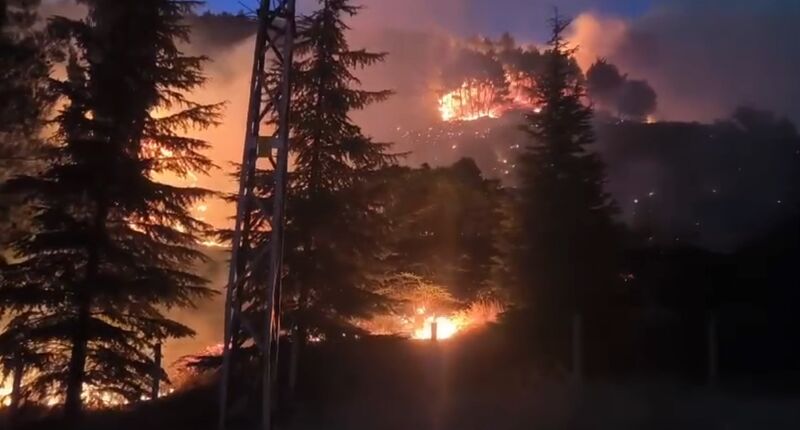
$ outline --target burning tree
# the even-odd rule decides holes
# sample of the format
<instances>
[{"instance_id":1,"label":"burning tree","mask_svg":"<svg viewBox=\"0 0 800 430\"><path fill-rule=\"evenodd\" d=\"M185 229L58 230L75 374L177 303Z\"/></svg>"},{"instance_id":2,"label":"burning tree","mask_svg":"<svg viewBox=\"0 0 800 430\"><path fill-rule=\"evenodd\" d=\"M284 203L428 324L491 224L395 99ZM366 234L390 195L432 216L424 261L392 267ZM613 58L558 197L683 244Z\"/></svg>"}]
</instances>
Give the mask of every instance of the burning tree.
<instances>
[{"instance_id":1,"label":"burning tree","mask_svg":"<svg viewBox=\"0 0 800 430\"><path fill-rule=\"evenodd\" d=\"M175 45L188 39L188 30L181 22L198 2L159 0L128 2L88 0L89 14L84 20L54 19L49 29L69 58L66 80L51 83L64 105L55 118L59 130L43 151L46 166L42 173L16 176L4 189L23 196L35 207L31 228L11 243L17 260L4 268L0 280L0 307L12 317L0 339L2 346L9 349L22 338L25 353L36 352L37 361L25 363L31 375L26 388L41 397L64 404L68 419L78 418L84 403L96 395L100 400L137 401L151 390L152 378L163 380L167 376L150 355L154 347L167 338L190 336L194 332L163 314L166 308L192 306L194 299L210 295L205 280L193 274L193 264L205 258L195 247L200 235L208 226L192 217L191 206L211 193L205 189L173 187L156 181L154 175L170 172L179 176L192 172L207 172L213 164L199 152L208 146L202 141L182 136L180 131L214 124L221 106L195 104L184 95L203 84L202 58L184 56Z\"/></svg>"},{"instance_id":2,"label":"burning tree","mask_svg":"<svg viewBox=\"0 0 800 430\"><path fill-rule=\"evenodd\" d=\"M570 23L557 15L552 21L552 36L549 43L546 66L538 77L535 97L542 110L538 113L529 113L525 127L532 139L521 158L522 237L518 261L523 284L521 298L531 313L524 318L540 323L541 333L558 344L570 337L562 329L569 326L564 318L572 313L573 367L576 376L581 377L582 318L585 313L595 310L607 301L609 289L618 279L614 250L618 243L618 230L613 219L616 207L604 189L605 179L604 166L597 153L590 152L589 147L595 140L591 122L593 113L591 107L584 104L585 92L582 76L572 67L574 49L568 47L563 35ZM555 353L554 349L541 351Z\"/></svg>"},{"instance_id":3,"label":"burning tree","mask_svg":"<svg viewBox=\"0 0 800 430\"><path fill-rule=\"evenodd\" d=\"M469 41L459 52L455 59L443 68L442 77L444 91L439 100L439 109L443 121L470 121L485 117L496 118L513 109L528 109L536 106L533 94L537 78L546 63L546 56L533 46L519 46L509 34L504 34L497 42L487 38L476 38ZM571 66L578 70L577 63L572 60Z\"/></svg>"},{"instance_id":4,"label":"burning tree","mask_svg":"<svg viewBox=\"0 0 800 430\"><path fill-rule=\"evenodd\" d=\"M501 112L499 107L502 106L508 94L508 85L503 67L491 53L485 53L468 49L462 49L456 59L444 68L442 75L443 84L445 91L439 102L439 109L443 120L472 120L484 117L498 117Z\"/></svg>"},{"instance_id":5,"label":"burning tree","mask_svg":"<svg viewBox=\"0 0 800 430\"><path fill-rule=\"evenodd\" d=\"M498 48L497 57L503 64L509 88L509 100L515 105L523 107L529 107L534 105L533 95L536 84L536 76L540 74L546 62L541 52L534 46L525 47L517 45L515 40L506 33L497 43Z\"/></svg>"}]
</instances>

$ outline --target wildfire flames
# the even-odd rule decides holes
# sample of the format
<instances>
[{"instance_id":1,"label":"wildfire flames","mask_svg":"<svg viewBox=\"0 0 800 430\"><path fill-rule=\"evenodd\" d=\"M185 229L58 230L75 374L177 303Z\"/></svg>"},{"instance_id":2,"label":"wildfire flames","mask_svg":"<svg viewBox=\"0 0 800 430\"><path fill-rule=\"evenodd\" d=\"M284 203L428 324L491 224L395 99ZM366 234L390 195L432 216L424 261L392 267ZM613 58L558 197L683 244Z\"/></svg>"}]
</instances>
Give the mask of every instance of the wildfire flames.
<instances>
[{"instance_id":1,"label":"wildfire flames","mask_svg":"<svg viewBox=\"0 0 800 430\"><path fill-rule=\"evenodd\" d=\"M537 107L531 97L531 90L534 85L534 80L528 75L508 71L505 73L507 88L499 88L490 82L472 79L466 81L459 87L442 95L438 101L438 109L442 120L446 122L457 121L472 121L483 118L498 118L508 111L515 109L533 109Z\"/></svg>"},{"instance_id":2,"label":"wildfire flames","mask_svg":"<svg viewBox=\"0 0 800 430\"><path fill-rule=\"evenodd\" d=\"M125 406L131 403L128 400L118 394L103 390L92 386L84 385L83 393L82 397L86 406L91 409L104 409ZM12 388L8 380L5 385L0 385L0 409L11 406L12 396ZM53 393L42 399L41 403L48 406L54 406L63 403L63 394L59 394ZM161 390L159 397L164 397L174 393L174 388L167 388ZM148 396L143 396L140 400L145 401L150 400Z\"/></svg>"},{"instance_id":3,"label":"wildfire flames","mask_svg":"<svg viewBox=\"0 0 800 430\"><path fill-rule=\"evenodd\" d=\"M465 82L461 87L442 96L439 101L439 110L443 121L471 121L486 117L495 118L499 117L502 112L502 106L497 105L496 101L498 97L497 90L490 83L471 81L473 82Z\"/></svg>"},{"instance_id":4,"label":"wildfire flames","mask_svg":"<svg viewBox=\"0 0 800 430\"><path fill-rule=\"evenodd\" d=\"M386 315L378 316L371 320L357 322L359 326L374 335L396 335L405 336L414 340L432 340L435 325L436 340L445 340L455 337L464 332L495 322L505 309L504 305L500 302L488 300L481 300L472 303L464 309L455 311L446 315L430 313L424 305L418 305L410 315Z\"/></svg>"}]
</instances>

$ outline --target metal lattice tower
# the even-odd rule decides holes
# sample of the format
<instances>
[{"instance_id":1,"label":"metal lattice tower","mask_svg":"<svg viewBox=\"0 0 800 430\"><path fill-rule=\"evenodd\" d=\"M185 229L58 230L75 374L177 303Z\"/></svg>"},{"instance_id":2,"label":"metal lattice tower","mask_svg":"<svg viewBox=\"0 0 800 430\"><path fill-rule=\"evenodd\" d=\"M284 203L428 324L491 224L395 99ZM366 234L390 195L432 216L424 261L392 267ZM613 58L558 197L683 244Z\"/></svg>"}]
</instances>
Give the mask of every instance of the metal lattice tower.
<instances>
[{"instance_id":1,"label":"metal lattice tower","mask_svg":"<svg viewBox=\"0 0 800 430\"><path fill-rule=\"evenodd\" d=\"M255 48L235 225L233 235L229 277L226 294L222 373L220 383L219 416L218 429L225 430L228 425L232 401L249 394L236 389L233 383L234 356L247 339L260 353L261 399L261 429L271 430L280 325L281 272L282 267L285 218L284 214L289 150L289 118L292 88L291 83L292 64L296 30L295 15L295 0L260 0ZM272 168L269 178L272 195L270 199L259 198L256 194L257 168L259 160L268 160ZM254 225L256 219L269 220L268 243L256 248ZM250 318L242 312L245 298L261 302L261 318ZM268 137L261 134L265 118L274 118L274 130ZM261 268L268 266L266 277Z\"/></svg>"}]
</instances>

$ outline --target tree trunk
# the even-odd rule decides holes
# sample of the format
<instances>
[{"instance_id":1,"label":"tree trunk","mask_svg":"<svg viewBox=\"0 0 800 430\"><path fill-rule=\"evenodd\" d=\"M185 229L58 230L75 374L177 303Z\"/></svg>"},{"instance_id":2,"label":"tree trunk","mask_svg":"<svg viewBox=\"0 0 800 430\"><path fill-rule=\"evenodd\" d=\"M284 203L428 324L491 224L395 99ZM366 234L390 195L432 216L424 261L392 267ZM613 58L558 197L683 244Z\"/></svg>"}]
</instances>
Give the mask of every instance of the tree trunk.
<instances>
[{"instance_id":1,"label":"tree trunk","mask_svg":"<svg viewBox=\"0 0 800 430\"><path fill-rule=\"evenodd\" d=\"M577 312L573 314L572 321L572 376L573 382L578 384L582 383L583 379L583 316Z\"/></svg>"},{"instance_id":2,"label":"tree trunk","mask_svg":"<svg viewBox=\"0 0 800 430\"><path fill-rule=\"evenodd\" d=\"M288 388L289 398L293 398L296 390L299 368L300 344L302 340L301 330L299 326L295 326L292 332L292 335L290 365Z\"/></svg>"},{"instance_id":3,"label":"tree trunk","mask_svg":"<svg viewBox=\"0 0 800 430\"><path fill-rule=\"evenodd\" d=\"M76 293L76 306L77 310L76 323L71 341L72 345L70 360L67 377L66 395L64 412L67 422L76 422L81 418L83 403L82 396L89 338L89 324L91 320L92 298L92 291L94 290L100 267L99 243L105 232L105 226L108 210L103 197L96 197L96 212L94 213L92 234L87 249L88 256L86 268L85 281Z\"/></svg>"},{"instance_id":4,"label":"tree trunk","mask_svg":"<svg viewBox=\"0 0 800 430\"><path fill-rule=\"evenodd\" d=\"M65 416L68 422L73 422L79 419L82 413L82 395L85 372L88 338L88 326L90 315L88 300L81 298L78 310L75 331L72 341L72 347L70 361L68 370L65 406Z\"/></svg>"}]
</instances>

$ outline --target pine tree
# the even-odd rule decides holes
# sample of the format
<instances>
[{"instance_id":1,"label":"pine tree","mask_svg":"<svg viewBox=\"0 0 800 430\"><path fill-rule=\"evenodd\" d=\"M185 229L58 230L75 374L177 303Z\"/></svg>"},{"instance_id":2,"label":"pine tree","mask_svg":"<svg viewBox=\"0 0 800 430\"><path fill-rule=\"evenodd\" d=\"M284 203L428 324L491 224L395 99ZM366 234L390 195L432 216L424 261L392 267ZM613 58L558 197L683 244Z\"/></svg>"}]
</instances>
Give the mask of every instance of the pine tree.
<instances>
[{"instance_id":1,"label":"pine tree","mask_svg":"<svg viewBox=\"0 0 800 430\"><path fill-rule=\"evenodd\" d=\"M16 344L37 354L37 361L26 363L33 375L26 390L39 397L54 397L64 402L67 419L79 418L84 404L105 396L132 402L149 393L155 363L149 353L163 339L192 335L191 329L165 316L167 308L192 306L195 299L210 295L204 279L192 273L194 264L205 258L195 245L208 226L192 217L192 207L211 192L194 187L176 187L157 181L156 176L207 172L213 164L200 152L207 147L206 142L181 135L190 128L211 126L216 121L220 105L199 105L187 99L187 94L205 82L201 69L203 58L185 56L176 45L188 41L188 30L181 22L199 2L170 0L141 0L134 2L88 0L89 14L84 20L53 19L49 32L60 41L69 59L66 79L52 84L65 104L56 117L58 132L46 149L47 167L40 175L18 176L9 182L5 190L26 196L35 207L32 229L12 243L18 260L5 268L0 279L0 305L12 317L0 339L4 353ZM160 378L167 378L162 368Z\"/></svg>"},{"instance_id":2,"label":"pine tree","mask_svg":"<svg viewBox=\"0 0 800 430\"><path fill-rule=\"evenodd\" d=\"M298 356L309 337L332 339L351 338L363 331L354 323L354 318L367 317L389 302L372 288L371 275L382 253L380 235L387 229L379 198L381 192L371 179L382 168L394 162L395 157L388 153L389 144L372 141L350 118L351 112L388 98L392 91L370 91L362 89L354 71L383 61L385 54L351 49L346 39L347 25L345 20L357 14L360 8L347 0L320 0L320 9L298 20L298 33L292 84L293 88L292 109L290 117L292 170L289 176L287 197L283 292L283 313L293 339L292 375L297 375ZM255 284L248 282L244 288L253 294L244 294L244 320L253 322L263 318L263 304ZM263 249L269 239L268 222L259 216L250 221L252 249ZM271 196L271 171L261 171L256 179L257 193L268 206ZM249 276L259 278L253 271L265 271L266 267L252 267ZM296 377L290 376L290 386Z\"/></svg>"},{"instance_id":3,"label":"pine tree","mask_svg":"<svg viewBox=\"0 0 800 430\"><path fill-rule=\"evenodd\" d=\"M1 0L0 5L0 98L3 102L0 106L0 184L17 172L36 168L35 153L40 143L38 138L51 102L50 95L47 89L49 70L45 40L42 32L35 29L37 0ZM25 218L16 200L6 195L0 195L0 255L3 254L4 244L16 228L18 221Z\"/></svg>"},{"instance_id":4,"label":"pine tree","mask_svg":"<svg viewBox=\"0 0 800 430\"><path fill-rule=\"evenodd\" d=\"M426 166L416 169L396 167L386 170L381 179L387 183L386 215L391 221L391 232L387 242L391 253L387 260L388 269L393 272L413 273L430 282L447 287L450 293L460 300L469 301L500 292L492 271L500 254L498 243L503 215L500 210L506 198L498 180L484 179L473 159L462 159L451 166L432 169Z\"/></svg>"},{"instance_id":5,"label":"pine tree","mask_svg":"<svg viewBox=\"0 0 800 430\"><path fill-rule=\"evenodd\" d=\"M369 264L376 258L380 249L376 235L380 228L381 215L367 180L370 175L394 160L387 152L389 145L372 141L349 117L351 112L390 97L391 91L369 91L356 88L360 83L353 73L355 69L366 67L384 60L385 54L350 49L344 33L349 29L344 20L357 14L359 7L353 6L349 0L322 0L320 9L300 21L300 39L305 41L298 49L299 58L296 65L292 127L295 168L291 180L291 196L287 237L291 244L287 246L289 271L288 287L296 296L295 323L302 343L307 329L324 330L332 337L348 326L347 319L369 311L376 299L366 288Z\"/></svg>"},{"instance_id":6,"label":"pine tree","mask_svg":"<svg viewBox=\"0 0 800 430\"><path fill-rule=\"evenodd\" d=\"M592 125L592 108L585 103L586 94L582 77L572 66L574 49L568 47L563 35L570 23L557 15L551 21L552 31L545 69L538 77L534 95L541 112L528 114L525 127L532 139L520 159L522 220L523 238L519 265L524 287L520 293L522 301L530 310L530 317L550 326L543 332L551 334L568 325L563 323L573 314L573 350L573 368L580 375L581 323L583 315L595 311L608 301L609 289L619 276L615 266L616 228L614 220L615 206L604 189L605 178L603 162L589 147L595 140ZM562 335L556 342L570 337Z\"/></svg>"},{"instance_id":7,"label":"pine tree","mask_svg":"<svg viewBox=\"0 0 800 430\"><path fill-rule=\"evenodd\" d=\"M0 163L4 160L13 147L21 145L26 134L35 134L41 126L42 118L48 107L46 85L49 71L43 35L34 29L37 18L36 10L39 0L0 0L0 95L4 103L0 107Z\"/></svg>"}]
</instances>

